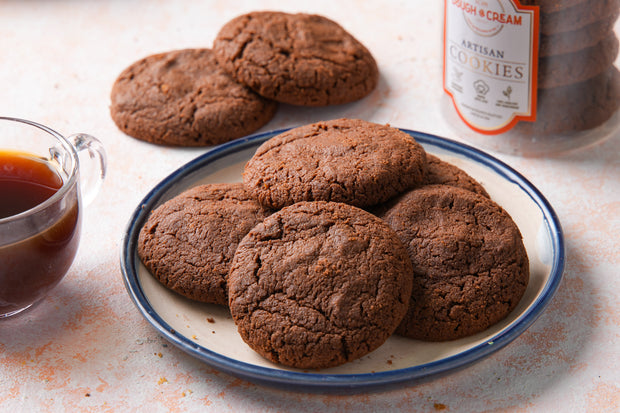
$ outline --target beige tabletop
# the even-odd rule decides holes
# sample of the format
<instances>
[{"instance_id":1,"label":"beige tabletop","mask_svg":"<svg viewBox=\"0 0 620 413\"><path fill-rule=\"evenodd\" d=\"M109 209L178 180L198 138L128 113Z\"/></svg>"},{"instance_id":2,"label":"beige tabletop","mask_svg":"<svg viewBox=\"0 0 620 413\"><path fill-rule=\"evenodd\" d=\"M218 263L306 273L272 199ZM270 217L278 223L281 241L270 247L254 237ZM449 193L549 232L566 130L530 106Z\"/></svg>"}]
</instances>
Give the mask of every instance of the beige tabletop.
<instances>
[{"instance_id":1,"label":"beige tabletop","mask_svg":"<svg viewBox=\"0 0 620 413\"><path fill-rule=\"evenodd\" d=\"M532 326L505 348L466 368L440 377L361 394L310 394L266 387L225 374L174 347L145 320L130 298L123 282L119 261L122 238L131 213L151 188L177 168L206 152L208 148L185 149L156 146L126 136L118 130L109 115L110 89L119 72L137 59L153 53L192 47L210 47L220 26L238 14L261 9L320 13L337 21L367 46L378 62L381 78L377 89L362 101L334 107L304 108L282 105L264 131L340 117L359 118L463 141L441 114L442 1L386 1L322 0L300 1L134 1L6 0L0 3L0 114L38 121L64 134L87 132L101 139L108 153L108 174L100 193L85 211L81 244L72 268L63 281L44 301L23 315L0 322L0 412L67 411L307 411L311 412L378 411L542 411L617 411L620 401L620 139L617 134L598 146L562 157L528 158L492 153L525 176L546 196L559 216L565 235L567 257L563 281L548 308Z\"/></svg>"}]
</instances>

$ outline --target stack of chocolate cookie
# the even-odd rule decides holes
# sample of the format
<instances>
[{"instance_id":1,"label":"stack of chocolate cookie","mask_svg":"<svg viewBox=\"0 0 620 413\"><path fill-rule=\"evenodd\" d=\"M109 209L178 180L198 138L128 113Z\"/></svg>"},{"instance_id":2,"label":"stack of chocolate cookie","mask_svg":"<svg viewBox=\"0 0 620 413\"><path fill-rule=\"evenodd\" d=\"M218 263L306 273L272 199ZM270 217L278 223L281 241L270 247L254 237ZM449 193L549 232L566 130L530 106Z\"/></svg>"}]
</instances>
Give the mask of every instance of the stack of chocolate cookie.
<instances>
[{"instance_id":1,"label":"stack of chocolate cookie","mask_svg":"<svg viewBox=\"0 0 620 413\"><path fill-rule=\"evenodd\" d=\"M455 339L480 332L507 316L514 309L524 293L529 277L529 263L518 227L501 207L492 201L482 185L459 168L429 154L410 135L392 127L359 120L339 119L295 128L274 137L262 144L244 167L243 183L205 185L193 188L164 203L153 212L140 232L138 253L146 267L165 286L189 298L210 303L227 304L241 337L250 347L269 360L296 368L321 368L335 366L361 357L379 347L394 332L411 338L434 341Z\"/></svg>"},{"instance_id":2,"label":"stack of chocolate cookie","mask_svg":"<svg viewBox=\"0 0 620 413\"><path fill-rule=\"evenodd\" d=\"M606 121L620 108L620 74L613 64L618 54L618 40L613 30L614 24L620 13L620 0L523 0L521 4L536 5L540 6L540 28L537 119L534 123L520 122L514 130L527 135L549 135L593 129Z\"/></svg>"},{"instance_id":3,"label":"stack of chocolate cookie","mask_svg":"<svg viewBox=\"0 0 620 413\"><path fill-rule=\"evenodd\" d=\"M132 64L121 73L113 85L111 96L111 116L119 128L128 135L152 143L180 146L197 146L218 144L250 134L269 122L275 114L278 102L308 106L321 106L346 103L361 99L374 89L378 81L378 69L374 58L364 46L335 22L323 16L274 12L254 12L237 17L224 25L214 41L213 49L194 49L178 50L149 56Z\"/></svg>"}]
</instances>

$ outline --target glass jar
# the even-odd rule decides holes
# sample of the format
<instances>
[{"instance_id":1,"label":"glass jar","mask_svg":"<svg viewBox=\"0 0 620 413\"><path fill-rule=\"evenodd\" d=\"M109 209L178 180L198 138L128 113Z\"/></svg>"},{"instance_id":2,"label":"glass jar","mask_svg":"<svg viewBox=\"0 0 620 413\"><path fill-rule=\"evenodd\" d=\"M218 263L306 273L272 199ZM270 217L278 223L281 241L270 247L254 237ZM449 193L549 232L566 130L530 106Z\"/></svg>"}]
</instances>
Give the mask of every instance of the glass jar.
<instances>
[{"instance_id":1,"label":"glass jar","mask_svg":"<svg viewBox=\"0 0 620 413\"><path fill-rule=\"evenodd\" d=\"M444 0L444 98L441 107L449 122L463 138L480 147L506 153L525 156L541 156L561 153L589 146L612 136L619 129L620 73L614 64L618 54L618 37L615 28L620 9L620 0L569 0L561 1L539 0Z\"/></svg>"}]
</instances>

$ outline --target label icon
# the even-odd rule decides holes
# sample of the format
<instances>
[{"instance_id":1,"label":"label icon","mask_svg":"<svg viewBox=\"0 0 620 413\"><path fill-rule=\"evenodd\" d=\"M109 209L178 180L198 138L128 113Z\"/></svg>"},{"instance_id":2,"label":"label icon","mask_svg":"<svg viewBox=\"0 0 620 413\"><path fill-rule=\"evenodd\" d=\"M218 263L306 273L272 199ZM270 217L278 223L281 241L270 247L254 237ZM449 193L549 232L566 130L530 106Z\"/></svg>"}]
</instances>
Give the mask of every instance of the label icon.
<instances>
[{"instance_id":1,"label":"label icon","mask_svg":"<svg viewBox=\"0 0 620 413\"><path fill-rule=\"evenodd\" d=\"M538 59L539 6L522 6L518 0L444 0L444 62L443 83L445 92L450 95L456 110L463 121L472 129L483 134L498 134L509 130L519 121L535 121Z\"/></svg>"}]
</instances>

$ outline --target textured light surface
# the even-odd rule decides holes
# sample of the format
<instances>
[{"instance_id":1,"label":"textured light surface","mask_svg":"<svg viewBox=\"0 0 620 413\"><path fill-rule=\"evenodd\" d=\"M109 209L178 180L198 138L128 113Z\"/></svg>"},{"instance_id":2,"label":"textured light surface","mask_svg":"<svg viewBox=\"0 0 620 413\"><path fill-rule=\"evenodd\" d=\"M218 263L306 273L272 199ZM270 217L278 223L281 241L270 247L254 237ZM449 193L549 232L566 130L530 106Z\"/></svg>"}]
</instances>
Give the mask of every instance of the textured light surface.
<instances>
[{"instance_id":1,"label":"textured light surface","mask_svg":"<svg viewBox=\"0 0 620 413\"><path fill-rule=\"evenodd\" d=\"M85 212L81 246L69 274L47 299L21 317L0 322L0 406L7 411L314 411L331 412L354 411L613 411L620 403L619 343L620 331L620 260L620 136L616 136L594 148L561 158L529 159L497 155L536 185L557 211L565 233L567 259L563 281L549 307L535 324L507 347L471 367L431 381L368 394L341 396L292 393L259 386L226 375L209 367L168 344L141 316L125 291L118 262L122 236L130 214L147 192L170 172L207 150L159 147L130 138L118 130L109 116L110 88L120 72L135 60L153 53L189 47L210 47L217 31L228 20L245 12L262 9L321 13L338 22L366 46L376 58L381 75L378 88L362 101L336 107L304 108L283 105L263 131L340 117L354 117L460 140L440 114L442 11L441 1L411 1L242 1L26 1L9 0L0 3L0 78L2 82L0 113L41 122L65 134L87 132L101 139L108 153L109 173L100 193Z\"/></svg>"}]
</instances>

